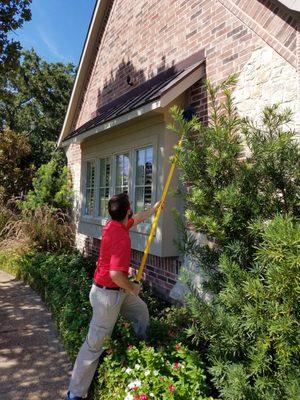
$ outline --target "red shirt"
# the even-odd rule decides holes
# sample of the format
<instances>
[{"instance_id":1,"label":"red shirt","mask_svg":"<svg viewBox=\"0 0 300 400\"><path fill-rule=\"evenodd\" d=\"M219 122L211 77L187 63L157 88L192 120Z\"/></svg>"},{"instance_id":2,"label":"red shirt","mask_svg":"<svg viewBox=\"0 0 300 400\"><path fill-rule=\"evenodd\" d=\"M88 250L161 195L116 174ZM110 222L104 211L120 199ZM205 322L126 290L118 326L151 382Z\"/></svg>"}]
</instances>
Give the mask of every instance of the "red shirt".
<instances>
[{"instance_id":1,"label":"red shirt","mask_svg":"<svg viewBox=\"0 0 300 400\"><path fill-rule=\"evenodd\" d=\"M135 220L130 219L126 227L119 221L112 220L108 221L103 229L99 256L96 270L94 274L94 281L102 286L111 287L119 287L112 280L109 274L109 270L121 271L128 275L130 263L131 247L131 242L129 234L129 230L132 226Z\"/></svg>"}]
</instances>

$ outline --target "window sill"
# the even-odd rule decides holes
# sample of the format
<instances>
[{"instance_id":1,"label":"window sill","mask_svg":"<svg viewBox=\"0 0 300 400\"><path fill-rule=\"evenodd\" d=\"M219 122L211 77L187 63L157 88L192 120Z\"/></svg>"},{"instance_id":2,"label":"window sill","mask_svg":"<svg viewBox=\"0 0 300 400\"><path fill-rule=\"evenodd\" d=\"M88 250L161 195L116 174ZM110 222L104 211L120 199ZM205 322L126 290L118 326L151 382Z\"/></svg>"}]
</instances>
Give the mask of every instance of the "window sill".
<instances>
[{"instance_id":1,"label":"window sill","mask_svg":"<svg viewBox=\"0 0 300 400\"><path fill-rule=\"evenodd\" d=\"M109 219L110 218L98 217L91 216L83 215L85 216L81 216L80 220L81 222L93 224L98 225L101 227L105 226L105 225ZM138 234L149 235L151 228L152 223L150 222L142 222L137 225L133 226L130 230L130 232L133 232Z\"/></svg>"},{"instance_id":2,"label":"window sill","mask_svg":"<svg viewBox=\"0 0 300 400\"><path fill-rule=\"evenodd\" d=\"M80 221L90 223L96 224L100 226L104 226L108 220L108 218L96 217L92 216L82 215L80 219Z\"/></svg>"}]
</instances>

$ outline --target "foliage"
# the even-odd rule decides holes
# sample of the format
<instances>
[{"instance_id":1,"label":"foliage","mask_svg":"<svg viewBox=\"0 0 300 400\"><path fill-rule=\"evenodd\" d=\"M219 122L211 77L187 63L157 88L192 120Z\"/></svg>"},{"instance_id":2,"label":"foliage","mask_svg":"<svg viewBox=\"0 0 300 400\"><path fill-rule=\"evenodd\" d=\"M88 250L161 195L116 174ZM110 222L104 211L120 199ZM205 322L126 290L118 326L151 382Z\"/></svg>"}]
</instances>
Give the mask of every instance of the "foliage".
<instances>
[{"instance_id":1,"label":"foliage","mask_svg":"<svg viewBox=\"0 0 300 400\"><path fill-rule=\"evenodd\" d=\"M46 164L41 166L36 173L32 181L33 189L28 192L25 200L19 203L21 208L24 210L34 210L43 206L46 205L54 209L60 208L64 211L70 211L72 203L71 178L67 167L61 161L62 156L58 155Z\"/></svg>"},{"instance_id":2,"label":"foliage","mask_svg":"<svg viewBox=\"0 0 300 400\"><path fill-rule=\"evenodd\" d=\"M5 227L9 221L13 218L14 215L12 211L9 209L3 206L0 206L0 241L1 239L3 234L2 232Z\"/></svg>"},{"instance_id":3,"label":"foliage","mask_svg":"<svg viewBox=\"0 0 300 400\"><path fill-rule=\"evenodd\" d=\"M178 399L208 399L205 394L207 390L205 382L206 377L203 369L203 365L197 352L191 351L179 343L174 346L168 346L156 349L143 343L136 346L131 345L124 349L116 351L114 347L109 348L109 353L104 360L99 369L99 384L98 396L102 399L110 399L113 397L119 400L125 400ZM119 342L115 343L119 348Z\"/></svg>"},{"instance_id":4,"label":"foliage","mask_svg":"<svg viewBox=\"0 0 300 400\"><path fill-rule=\"evenodd\" d=\"M51 159L58 133L61 129L65 113L69 99L74 77L74 68L72 64L53 63L49 63L43 60L32 50L23 52L20 64L17 69L6 74L0 88L0 120L3 127L7 127L18 133L26 133L32 150L31 156L27 163L33 163L37 168Z\"/></svg>"},{"instance_id":5,"label":"foliage","mask_svg":"<svg viewBox=\"0 0 300 400\"><path fill-rule=\"evenodd\" d=\"M208 126L201 125L196 117L187 122L177 108L172 110L175 122L170 128L184 138L183 148L177 148L178 162L182 170L182 179L187 184L186 201L186 223L198 233L205 233L209 246L198 240L186 229L183 236L184 242L181 249L202 271L208 281L203 284L214 291L214 295L209 302L201 299L190 280L190 293L187 299L187 308L190 318L187 333L196 345L205 351L207 363L215 387L223 399L284 400L295 400L300 397L299 376L300 367L299 292L300 202L300 154L294 131L288 128L292 116L288 110L281 111L278 105L266 108L258 124L239 118L233 105L230 89L236 78L231 78L217 87L208 86L212 110Z\"/></svg>"},{"instance_id":6,"label":"foliage","mask_svg":"<svg viewBox=\"0 0 300 400\"><path fill-rule=\"evenodd\" d=\"M27 136L23 134L18 134L6 128L3 132L0 132L0 203L6 204L9 199L13 197L17 197L21 195L23 191L27 189L30 185L34 170L34 167L28 161L28 157L31 152L31 148L28 142Z\"/></svg>"},{"instance_id":7,"label":"foliage","mask_svg":"<svg viewBox=\"0 0 300 400\"><path fill-rule=\"evenodd\" d=\"M215 250L231 243L232 249L244 249L238 253L243 256L244 264L252 261L251 257L257 239L248 228L249 224L256 220L269 220L277 213L300 215L300 155L299 146L295 139L295 132L287 127L292 117L288 110L280 111L278 105L265 108L260 126L240 119L233 104L230 88L237 80L233 76L218 86L214 87L208 83L208 88L212 110L208 126L201 124L196 117L189 121L184 120L182 112L175 107L172 111L175 122L169 127L183 138L183 147L177 147L178 163L182 171L181 178L189 186L185 196L187 206L185 215L188 223L193 226L196 231L205 233L209 238L213 237L216 242ZM208 249L198 249L197 252L199 256ZM249 151L245 155L245 144Z\"/></svg>"},{"instance_id":8,"label":"foliage","mask_svg":"<svg viewBox=\"0 0 300 400\"><path fill-rule=\"evenodd\" d=\"M71 249L74 245L74 237L75 233L74 228L70 221L70 217L58 209L52 209L47 206L43 206L34 210L24 210L19 218L8 222L2 232L2 235L9 241L22 241L32 245L41 250L54 251L62 249Z\"/></svg>"},{"instance_id":9,"label":"foliage","mask_svg":"<svg viewBox=\"0 0 300 400\"><path fill-rule=\"evenodd\" d=\"M10 0L0 2L0 77L4 76L6 72L17 67L20 54L21 47L19 42L9 38L10 34L22 26L25 21L29 21L31 18L31 12L29 8L32 0Z\"/></svg>"},{"instance_id":10,"label":"foliage","mask_svg":"<svg viewBox=\"0 0 300 400\"><path fill-rule=\"evenodd\" d=\"M277 216L268 224L260 227L260 235L262 242L255 254L255 261L249 270L226 254L221 255L220 268L223 274L223 288L210 305L191 295L188 303L194 323L189 330L189 334L196 341L208 341L208 355L214 382L224 399L254 399L273 400L277 399L296 400L300 395L300 350L300 310L299 303L300 283L298 278L300 261L300 223L287 216Z\"/></svg>"}]
</instances>

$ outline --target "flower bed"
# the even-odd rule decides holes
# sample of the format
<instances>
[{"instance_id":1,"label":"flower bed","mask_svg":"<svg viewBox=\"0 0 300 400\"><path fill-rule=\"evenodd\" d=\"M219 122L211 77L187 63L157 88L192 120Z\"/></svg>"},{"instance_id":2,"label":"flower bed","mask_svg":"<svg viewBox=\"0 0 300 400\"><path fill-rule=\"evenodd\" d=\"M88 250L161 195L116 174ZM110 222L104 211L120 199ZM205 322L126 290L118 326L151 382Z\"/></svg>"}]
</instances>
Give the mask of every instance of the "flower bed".
<instances>
[{"instance_id":1,"label":"flower bed","mask_svg":"<svg viewBox=\"0 0 300 400\"><path fill-rule=\"evenodd\" d=\"M106 345L106 354L98 369L98 376L93 383L91 390L90 399L103 400L113 398L117 400L184 399L210 399L204 366L200 356L189 342L185 333L187 318L186 310L175 306L171 307L166 303L155 298L146 290L142 295L149 306L151 318L148 343L138 342L129 323L120 318L116 326L112 339ZM58 328L64 345L73 363L87 332L92 310L89 301L89 295L94 264L94 260L86 258L76 251L56 253L32 251L14 260L14 269L19 277L28 283L39 293L51 312ZM9 270L8 263L6 256L6 270Z\"/></svg>"}]
</instances>

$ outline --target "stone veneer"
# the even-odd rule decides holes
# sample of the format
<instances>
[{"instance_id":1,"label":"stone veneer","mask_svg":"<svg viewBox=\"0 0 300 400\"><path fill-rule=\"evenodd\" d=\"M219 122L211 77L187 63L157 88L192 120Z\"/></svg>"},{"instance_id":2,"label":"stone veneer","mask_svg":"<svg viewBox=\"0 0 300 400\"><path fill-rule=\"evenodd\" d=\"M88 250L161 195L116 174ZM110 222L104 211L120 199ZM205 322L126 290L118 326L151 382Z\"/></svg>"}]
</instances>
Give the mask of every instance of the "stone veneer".
<instances>
[{"instance_id":1,"label":"stone veneer","mask_svg":"<svg viewBox=\"0 0 300 400\"><path fill-rule=\"evenodd\" d=\"M238 83L234 91L234 100L240 115L245 116L257 121L258 116L261 115L263 108L278 102L281 108L290 108L293 113L293 119L291 126L299 131L300 123L300 117L299 102L300 90L297 70L285 60L269 46L265 46L257 49L253 52L249 60L243 68L239 76Z\"/></svg>"}]
</instances>

